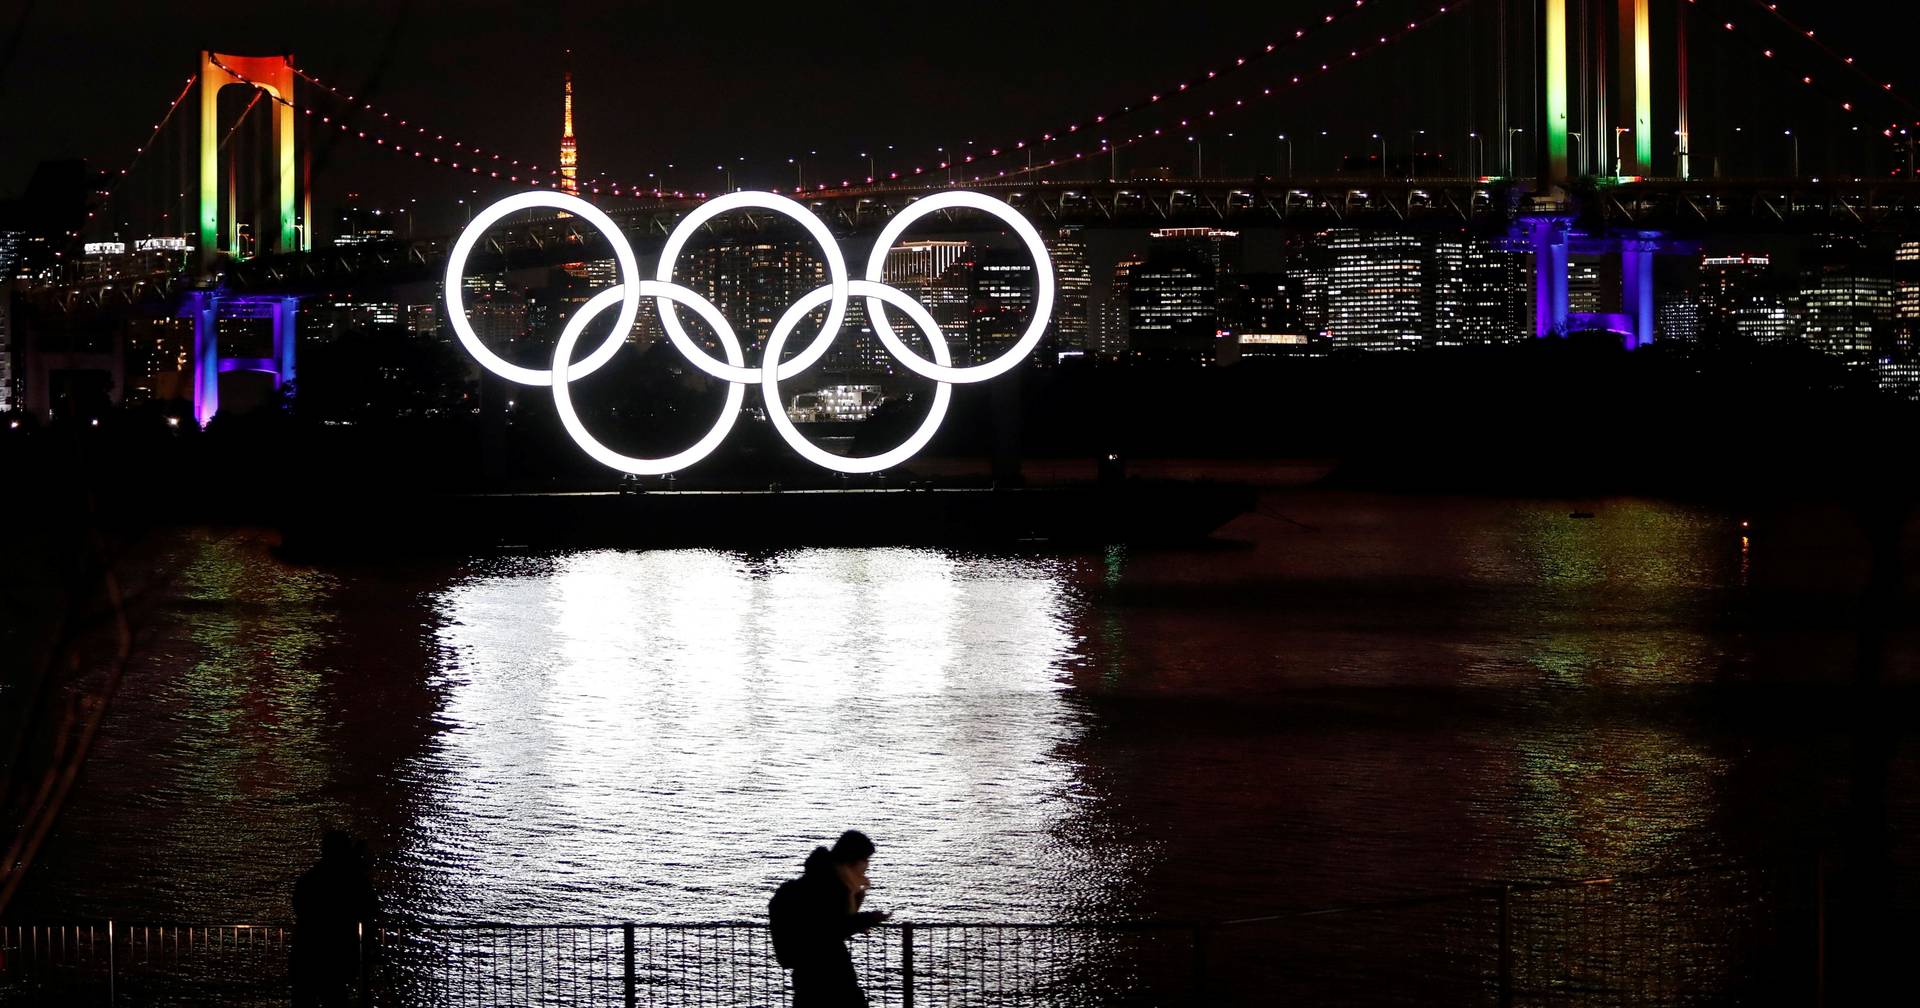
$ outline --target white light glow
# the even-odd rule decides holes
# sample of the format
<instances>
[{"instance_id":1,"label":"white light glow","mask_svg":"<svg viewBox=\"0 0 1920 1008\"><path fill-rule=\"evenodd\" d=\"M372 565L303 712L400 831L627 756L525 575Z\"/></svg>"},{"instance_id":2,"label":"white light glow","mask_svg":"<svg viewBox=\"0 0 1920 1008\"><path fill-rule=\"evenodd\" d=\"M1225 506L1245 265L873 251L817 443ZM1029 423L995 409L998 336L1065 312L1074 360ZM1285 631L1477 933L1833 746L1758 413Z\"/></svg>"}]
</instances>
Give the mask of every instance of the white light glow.
<instances>
[{"instance_id":1,"label":"white light glow","mask_svg":"<svg viewBox=\"0 0 1920 1008\"><path fill-rule=\"evenodd\" d=\"M890 353L916 374L941 382L974 383L998 376L1013 368L1038 345L1050 320L1054 293L1054 278L1050 260L1041 236L1019 212L1005 202L971 191L952 191L920 199L895 216L880 233L868 261L866 280L876 282L882 278L886 255L909 226L925 215L950 208L976 209L999 218L1025 243L1035 262L1036 291L1033 317L1024 333L1003 356L984 364L957 368L923 359L896 335L874 298L869 300L868 316L877 334Z\"/></svg>"},{"instance_id":2,"label":"white light glow","mask_svg":"<svg viewBox=\"0 0 1920 1008\"><path fill-rule=\"evenodd\" d=\"M899 464L920 451L936 432L950 402L952 386L944 381L937 384L932 408L919 428L902 444L886 452L868 457L841 456L819 449L798 432L781 405L777 371L762 367L762 388L770 421L783 439L803 458L827 469L852 474L879 472ZM950 364L950 353L934 319L920 303L899 290L885 284L864 280L850 282L851 293L868 298L871 305L880 300L903 311L923 331L940 366ZM824 286L799 299L778 321L766 344L765 359L775 361L791 329L831 296L831 291Z\"/></svg>"},{"instance_id":3,"label":"white light glow","mask_svg":"<svg viewBox=\"0 0 1920 1008\"><path fill-rule=\"evenodd\" d=\"M568 368L569 377L583 377L606 363L616 353L633 324L640 304L639 285L641 279L632 247L628 244L613 221L598 208L578 197L556 192L527 192L504 198L475 215L449 252L444 286L450 322L462 344L481 366L501 377L520 384L541 386L553 384L553 371L520 367L504 360L487 348L472 328L463 302L463 278L466 262L475 244L494 223L514 212L539 207L554 208L581 218L604 234L618 262L622 296L620 311L606 341L584 360Z\"/></svg>"},{"instance_id":4,"label":"white light glow","mask_svg":"<svg viewBox=\"0 0 1920 1008\"><path fill-rule=\"evenodd\" d=\"M566 368L563 380L552 383L555 407L563 426L586 454L610 468L637 475L663 475L685 469L709 455L730 432L744 398L745 384L728 382L725 402L713 427L695 445L675 455L654 459L627 456L606 447L585 429L572 405L569 388L581 365ZM643 281L640 285L642 296L650 295L687 304L709 324L718 335L730 364L740 366L745 356L730 326L710 302L689 289L653 281ZM610 304L624 298L623 288L610 288L591 299L569 320L556 344L553 370L560 371L586 325Z\"/></svg>"},{"instance_id":5,"label":"white light glow","mask_svg":"<svg viewBox=\"0 0 1920 1008\"><path fill-rule=\"evenodd\" d=\"M821 247L827 269L831 304L819 334L803 353L779 365L779 379L792 378L816 362L825 353L841 325L846 310L848 274L845 261L837 243L821 221L798 202L771 192L739 191L707 201L679 222L662 248L655 279L663 283L672 283L674 266L687 240L712 218L726 212L756 208L774 211L799 223ZM659 304L662 325L672 343L692 364L710 375L730 382L757 383L761 380L760 369L724 364L713 359L687 335L667 299L662 298ZM763 360L779 360L771 350L763 353Z\"/></svg>"}]
</instances>

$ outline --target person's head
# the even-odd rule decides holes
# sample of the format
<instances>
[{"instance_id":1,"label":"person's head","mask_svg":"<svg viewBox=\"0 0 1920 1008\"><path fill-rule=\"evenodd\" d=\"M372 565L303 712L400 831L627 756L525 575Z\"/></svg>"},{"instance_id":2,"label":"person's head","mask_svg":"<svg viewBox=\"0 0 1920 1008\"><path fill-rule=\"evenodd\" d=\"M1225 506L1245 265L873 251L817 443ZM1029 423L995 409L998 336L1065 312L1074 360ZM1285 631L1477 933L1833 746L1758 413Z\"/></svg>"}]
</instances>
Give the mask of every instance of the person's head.
<instances>
[{"instance_id":1,"label":"person's head","mask_svg":"<svg viewBox=\"0 0 1920 1008\"><path fill-rule=\"evenodd\" d=\"M869 861L876 849L874 844L868 836L858 830L847 830L834 842L831 852L834 863L845 871L864 876L867 870Z\"/></svg>"},{"instance_id":2,"label":"person's head","mask_svg":"<svg viewBox=\"0 0 1920 1008\"><path fill-rule=\"evenodd\" d=\"M346 831L330 829L323 832L321 847L321 856L326 859L344 859L352 857L355 852L352 837Z\"/></svg>"}]
</instances>

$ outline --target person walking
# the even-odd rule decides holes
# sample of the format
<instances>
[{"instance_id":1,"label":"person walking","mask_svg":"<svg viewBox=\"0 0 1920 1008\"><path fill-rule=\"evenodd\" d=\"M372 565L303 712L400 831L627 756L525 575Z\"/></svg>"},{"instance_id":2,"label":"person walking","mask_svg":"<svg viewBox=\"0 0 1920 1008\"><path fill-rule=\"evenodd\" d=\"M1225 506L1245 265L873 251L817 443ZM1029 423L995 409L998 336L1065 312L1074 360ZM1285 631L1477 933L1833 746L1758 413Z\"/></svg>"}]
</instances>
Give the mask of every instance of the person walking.
<instances>
[{"instance_id":1,"label":"person walking","mask_svg":"<svg viewBox=\"0 0 1920 1008\"><path fill-rule=\"evenodd\" d=\"M802 875L779 886L768 906L775 956L781 966L792 971L793 1008L864 1008L868 1002L855 971L847 940L888 919L891 914L861 910L869 886L868 867L876 846L864 833L851 829L840 836L831 849L817 846L805 861Z\"/></svg>"},{"instance_id":2,"label":"person walking","mask_svg":"<svg viewBox=\"0 0 1920 1008\"><path fill-rule=\"evenodd\" d=\"M295 926L290 965L295 1008L324 1008L348 1004L362 965L362 928L370 925L377 903L365 860L348 833L330 829L323 834L320 860L297 880L293 895Z\"/></svg>"}]
</instances>

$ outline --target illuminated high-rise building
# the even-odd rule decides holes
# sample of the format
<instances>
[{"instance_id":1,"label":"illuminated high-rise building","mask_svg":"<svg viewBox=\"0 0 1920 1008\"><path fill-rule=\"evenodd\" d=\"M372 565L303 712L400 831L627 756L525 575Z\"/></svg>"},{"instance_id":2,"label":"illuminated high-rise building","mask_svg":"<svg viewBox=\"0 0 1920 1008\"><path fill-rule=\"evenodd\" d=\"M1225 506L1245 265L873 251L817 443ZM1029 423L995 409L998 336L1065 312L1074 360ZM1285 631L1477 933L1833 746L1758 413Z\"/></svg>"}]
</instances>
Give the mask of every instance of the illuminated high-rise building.
<instances>
[{"instance_id":1,"label":"illuminated high-rise building","mask_svg":"<svg viewBox=\"0 0 1920 1008\"><path fill-rule=\"evenodd\" d=\"M1433 242L1431 258L1431 335L1437 345L1476 345L1529 339L1529 280L1523 255L1498 248L1486 239L1471 237L1447 237Z\"/></svg>"},{"instance_id":2,"label":"illuminated high-rise building","mask_svg":"<svg viewBox=\"0 0 1920 1008\"><path fill-rule=\"evenodd\" d=\"M1128 352L1134 359L1206 365L1216 361L1216 344L1223 329L1219 313L1224 288L1239 266L1240 233L1211 227L1163 228L1150 233L1147 260L1130 272L1128 292Z\"/></svg>"},{"instance_id":3,"label":"illuminated high-rise building","mask_svg":"<svg viewBox=\"0 0 1920 1008\"><path fill-rule=\"evenodd\" d=\"M956 364L972 361L971 304L973 273L970 243L965 241L928 241L903 241L889 250L883 269L883 280L919 301L934 319ZM911 324L899 310L888 308L887 316L895 331L917 348L918 342L911 335Z\"/></svg>"},{"instance_id":4,"label":"illuminated high-rise building","mask_svg":"<svg viewBox=\"0 0 1920 1008\"><path fill-rule=\"evenodd\" d=\"M1910 355L1920 352L1920 241L1908 240L1899 243L1895 250L1894 265L1893 343L1900 353Z\"/></svg>"},{"instance_id":5,"label":"illuminated high-rise building","mask_svg":"<svg viewBox=\"0 0 1920 1008\"><path fill-rule=\"evenodd\" d=\"M1129 345L1129 317L1130 289L1133 271L1143 265L1140 259L1124 255L1115 265L1108 296L1100 307L1095 334L1094 352L1102 358L1113 359L1126 356Z\"/></svg>"},{"instance_id":6,"label":"illuminated high-rise building","mask_svg":"<svg viewBox=\"0 0 1920 1008\"><path fill-rule=\"evenodd\" d=\"M573 93L570 68L564 74L564 98L563 131L559 156L560 176L559 187L561 191L570 194L578 194L578 182L577 150L573 124ZM567 54L570 60L570 49Z\"/></svg>"},{"instance_id":7,"label":"illuminated high-rise building","mask_svg":"<svg viewBox=\"0 0 1920 1008\"><path fill-rule=\"evenodd\" d=\"M1035 289L1034 262L1024 249L982 248L973 257L971 313L972 355L974 362L989 360L1007 352L1024 334L1033 316ZM1032 365L1044 366L1053 362L1054 349L1045 338L1025 360Z\"/></svg>"},{"instance_id":8,"label":"illuminated high-rise building","mask_svg":"<svg viewBox=\"0 0 1920 1008\"><path fill-rule=\"evenodd\" d=\"M1764 254L1705 255L1701 261L1698 293L1699 309L1698 333L1702 344L1715 349L1745 348L1774 341L1776 325L1785 327L1786 306L1772 286L1770 257Z\"/></svg>"},{"instance_id":9,"label":"illuminated high-rise building","mask_svg":"<svg viewBox=\"0 0 1920 1008\"><path fill-rule=\"evenodd\" d=\"M1605 293L1611 289L1617 289L1617 282L1609 283L1603 259L1577 257L1570 260L1567 267L1568 307L1572 314L1590 314L1605 311L1609 299Z\"/></svg>"},{"instance_id":10,"label":"illuminated high-rise building","mask_svg":"<svg viewBox=\"0 0 1920 1008\"><path fill-rule=\"evenodd\" d=\"M930 283L967 254L971 247L968 241L923 240L899 242L889 249L883 267L883 278L886 283L904 290Z\"/></svg>"},{"instance_id":11,"label":"illuminated high-rise building","mask_svg":"<svg viewBox=\"0 0 1920 1008\"><path fill-rule=\"evenodd\" d=\"M1676 292L1662 299L1656 309L1656 340L1677 345L1691 345L1700 341L1701 307L1697 295Z\"/></svg>"},{"instance_id":12,"label":"illuminated high-rise building","mask_svg":"<svg viewBox=\"0 0 1920 1008\"><path fill-rule=\"evenodd\" d=\"M1427 259L1419 235L1365 232L1344 229L1330 232L1327 241L1329 260L1325 293L1327 337L1332 348L1370 350L1419 347L1425 332L1423 301Z\"/></svg>"},{"instance_id":13,"label":"illuminated high-rise building","mask_svg":"<svg viewBox=\"0 0 1920 1008\"><path fill-rule=\"evenodd\" d=\"M11 299L12 281L4 268L0 268L0 413L10 412L14 404L14 389L11 323Z\"/></svg>"},{"instance_id":14,"label":"illuminated high-rise building","mask_svg":"<svg viewBox=\"0 0 1920 1008\"><path fill-rule=\"evenodd\" d=\"M1128 322L1128 352L1135 360L1204 365L1213 363L1218 329L1217 319L1218 295L1212 268L1204 258L1187 250L1164 250L1130 270L1127 298Z\"/></svg>"},{"instance_id":15,"label":"illuminated high-rise building","mask_svg":"<svg viewBox=\"0 0 1920 1008\"><path fill-rule=\"evenodd\" d=\"M1858 364L1870 361L1882 342L1888 342L1894 311L1894 287L1885 259L1877 257L1857 239L1835 236L1822 239L1803 257L1804 268L1799 293L1802 332L1809 347Z\"/></svg>"},{"instance_id":16,"label":"illuminated high-rise building","mask_svg":"<svg viewBox=\"0 0 1920 1008\"><path fill-rule=\"evenodd\" d=\"M1051 324L1053 350L1060 355L1082 355L1089 350L1090 301L1092 280L1086 253L1086 246L1079 227L1062 227L1046 236L1046 244L1055 274L1055 300Z\"/></svg>"}]
</instances>

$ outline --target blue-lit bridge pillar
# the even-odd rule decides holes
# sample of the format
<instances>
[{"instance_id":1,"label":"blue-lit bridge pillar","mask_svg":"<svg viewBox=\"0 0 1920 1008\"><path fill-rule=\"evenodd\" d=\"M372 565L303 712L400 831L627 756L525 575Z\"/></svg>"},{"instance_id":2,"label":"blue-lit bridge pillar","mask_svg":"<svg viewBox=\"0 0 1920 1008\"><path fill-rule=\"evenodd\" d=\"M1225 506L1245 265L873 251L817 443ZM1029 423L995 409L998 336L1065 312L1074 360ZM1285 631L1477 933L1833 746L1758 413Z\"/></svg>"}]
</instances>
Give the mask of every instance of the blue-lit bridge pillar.
<instances>
[{"instance_id":1,"label":"blue-lit bridge pillar","mask_svg":"<svg viewBox=\"0 0 1920 1008\"><path fill-rule=\"evenodd\" d=\"M1632 332L1625 337L1626 348L1630 350L1653 343L1655 332L1655 312L1654 257L1658 244L1649 238L1625 238L1620 241L1622 308L1630 321Z\"/></svg>"},{"instance_id":2,"label":"blue-lit bridge pillar","mask_svg":"<svg viewBox=\"0 0 1920 1008\"><path fill-rule=\"evenodd\" d=\"M196 423L204 427L219 410L219 375L234 371L249 371L270 374L276 390L295 379L295 326L298 298L290 295L263 295L231 296L219 291L197 291L187 294L181 315L193 319L194 333L191 367L193 378L193 413ZM229 357L221 353L218 325L222 318L268 319L271 331L270 357Z\"/></svg>"},{"instance_id":3,"label":"blue-lit bridge pillar","mask_svg":"<svg viewBox=\"0 0 1920 1008\"><path fill-rule=\"evenodd\" d=\"M1563 217L1532 217L1521 220L1534 256L1535 272L1535 331L1537 338L1565 333L1569 319L1568 279L1570 219Z\"/></svg>"}]
</instances>

